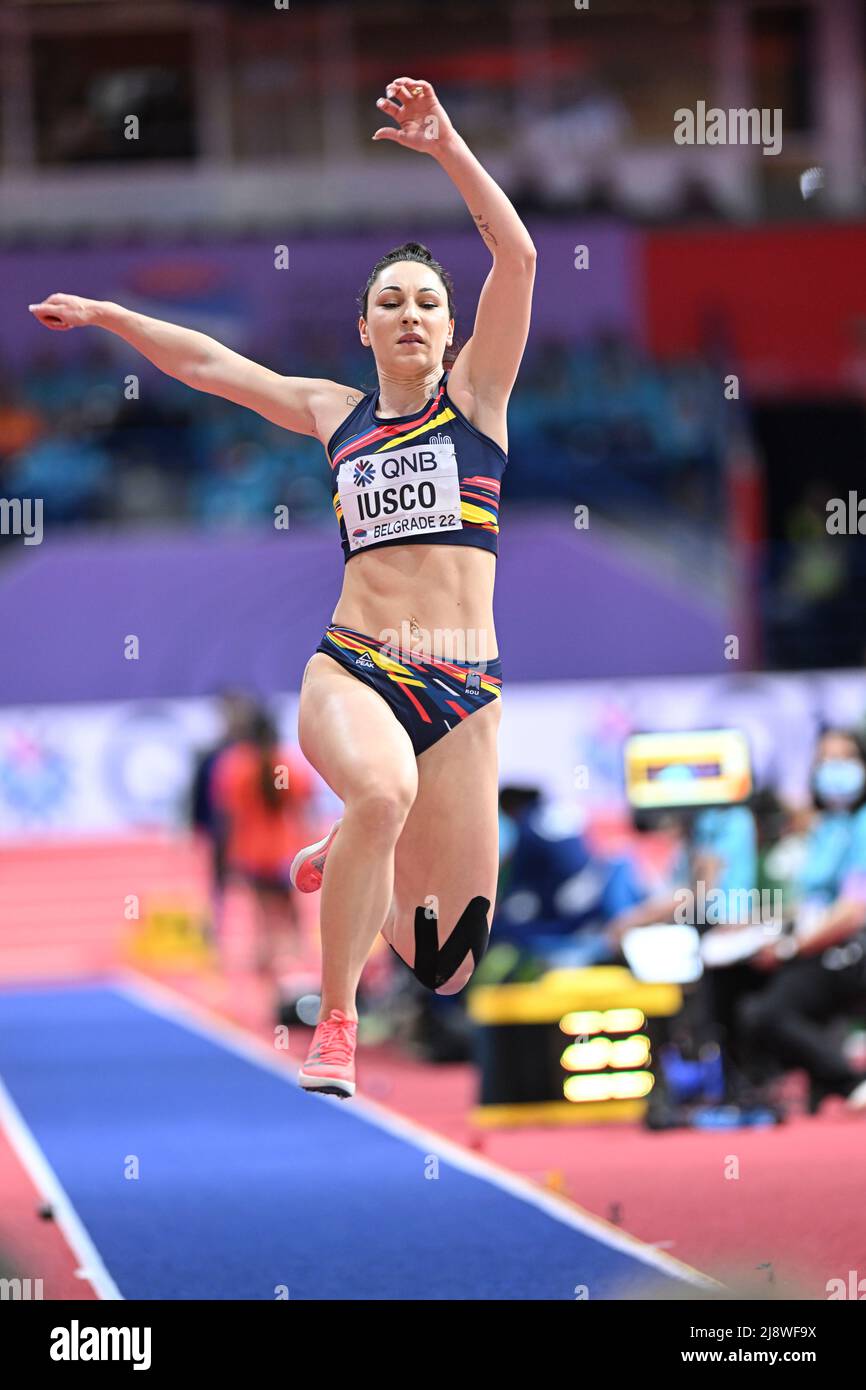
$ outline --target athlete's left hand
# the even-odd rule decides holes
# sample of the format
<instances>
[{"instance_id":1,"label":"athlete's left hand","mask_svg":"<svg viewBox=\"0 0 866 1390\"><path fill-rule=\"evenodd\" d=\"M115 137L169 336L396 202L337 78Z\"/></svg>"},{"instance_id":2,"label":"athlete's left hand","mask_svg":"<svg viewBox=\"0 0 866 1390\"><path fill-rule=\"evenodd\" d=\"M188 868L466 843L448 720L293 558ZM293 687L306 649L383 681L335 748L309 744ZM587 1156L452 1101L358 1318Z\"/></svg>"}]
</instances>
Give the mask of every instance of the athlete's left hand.
<instances>
[{"instance_id":1,"label":"athlete's left hand","mask_svg":"<svg viewBox=\"0 0 866 1390\"><path fill-rule=\"evenodd\" d=\"M397 122L397 127L382 127L371 137L375 140L391 140L404 146L436 157L455 136L454 129L431 84L423 80L403 76L390 83L386 89L387 96L376 101L379 109Z\"/></svg>"}]
</instances>

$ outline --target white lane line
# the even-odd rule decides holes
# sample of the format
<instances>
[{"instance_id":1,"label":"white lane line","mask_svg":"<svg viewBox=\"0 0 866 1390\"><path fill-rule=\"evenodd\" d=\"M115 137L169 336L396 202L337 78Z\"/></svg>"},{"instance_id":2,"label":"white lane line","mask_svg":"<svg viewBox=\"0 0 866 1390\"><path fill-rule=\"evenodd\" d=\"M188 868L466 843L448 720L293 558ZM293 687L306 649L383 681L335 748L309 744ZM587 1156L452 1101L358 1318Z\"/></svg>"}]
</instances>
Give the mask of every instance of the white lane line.
<instances>
[{"instance_id":1,"label":"white lane line","mask_svg":"<svg viewBox=\"0 0 866 1390\"><path fill-rule=\"evenodd\" d=\"M51 1205L54 1220L78 1260L76 1276L88 1280L100 1298L106 1300L121 1300L123 1296L108 1271L98 1251L57 1176L17 1107L4 1083L0 1078L0 1124L35 1186L45 1201Z\"/></svg>"},{"instance_id":2,"label":"white lane line","mask_svg":"<svg viewBox=\"0 0 866 1390\"><path fill-rule=\"evenodd\" d=\"M710 1289L724 1287L718 1281L573 1204L536 1188L532 1183L489 1158L476 1155L444 1137L356 1093L350 1102L331 1096L310 1097L310 1104L329 1103L349 1120L352 1116L385 1130L424 1152L445 1156L453 1166L485 1180L546 1213L549 1217L675 1278ZM127 970L105 983L125 997L227 1048L247 1060L270 1071L299 1090L294 1071L274 1057L272 1047L237 1024L223 1018L148 977Z\"/></svg>"}]
</instances>

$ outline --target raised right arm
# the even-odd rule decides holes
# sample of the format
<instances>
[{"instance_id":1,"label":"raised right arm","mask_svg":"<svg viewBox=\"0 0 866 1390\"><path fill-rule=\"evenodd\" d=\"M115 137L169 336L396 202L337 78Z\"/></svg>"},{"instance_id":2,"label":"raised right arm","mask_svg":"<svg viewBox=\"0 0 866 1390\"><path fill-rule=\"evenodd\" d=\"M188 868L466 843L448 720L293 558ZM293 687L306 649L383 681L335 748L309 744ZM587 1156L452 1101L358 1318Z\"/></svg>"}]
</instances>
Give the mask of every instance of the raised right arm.
<instances>
[{"instance_id":1,"label":"raised right arm","mask_svg":"<svg viewBox=\"0 0 866 1390\"><path fill-rule=\"evenodd\" d=\"M250 409L279 426L304 435L313 435L326 443L336 426L361 396L347 387L326 379L283 376L231 350L205 334L128 310L119 305L56 293L39 304L29 306L32 314L46 327L57 330L89 326L102 327L124 339L163 372L196 389L222 397Z\"/></svg>"}]
</instances>

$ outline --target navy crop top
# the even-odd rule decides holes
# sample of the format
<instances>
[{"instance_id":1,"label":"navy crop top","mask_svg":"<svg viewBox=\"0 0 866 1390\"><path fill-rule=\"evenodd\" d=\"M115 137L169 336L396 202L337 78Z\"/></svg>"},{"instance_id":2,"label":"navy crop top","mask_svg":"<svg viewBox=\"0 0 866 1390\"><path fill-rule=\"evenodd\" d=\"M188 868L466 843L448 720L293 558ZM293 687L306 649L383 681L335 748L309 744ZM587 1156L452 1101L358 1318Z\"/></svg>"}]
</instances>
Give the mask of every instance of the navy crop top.
<instances>
[{"instance_id":1,"label":"navy crop top","mask_svg":"<svg viewBox=\"0 0 866 1390\"><path fill-rule=\"evenodd\" d=\"M500 483L508 458L502 448L472 425L447 395L448 370L440 378L435 396L419 410L409 415L383 420L376 418L379 391L368 392L333 434L326 447L332 472L332 502L338 519L345 561L355 554L381 546L416 542L470 545L498 553Z\"/></svg>"}]
</instances>

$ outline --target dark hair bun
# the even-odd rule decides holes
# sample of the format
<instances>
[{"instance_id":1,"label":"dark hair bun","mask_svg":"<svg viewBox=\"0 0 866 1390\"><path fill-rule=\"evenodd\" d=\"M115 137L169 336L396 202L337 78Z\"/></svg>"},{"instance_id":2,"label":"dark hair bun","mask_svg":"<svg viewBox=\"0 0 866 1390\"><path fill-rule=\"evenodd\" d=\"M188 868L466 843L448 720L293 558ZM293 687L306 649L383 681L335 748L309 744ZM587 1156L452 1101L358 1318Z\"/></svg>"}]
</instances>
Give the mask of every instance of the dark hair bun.
<instances>
[{"instance_id":1,"label":"dark hair bun","mask_svg":"<svg viewBox=\"0 0 866 1390\"><path fill-rule=\"evenodd\" d=\"M428 262L432 263L434 259L431 252L425 245L415 242L407 242L390 254L395 255L400 253L404 253L413 257L422 258Z\"/></svg>"}]
</instances>

